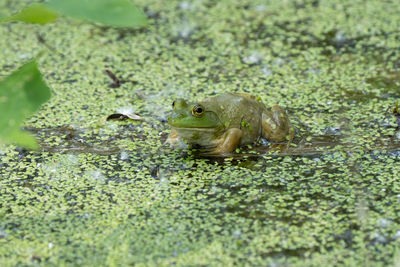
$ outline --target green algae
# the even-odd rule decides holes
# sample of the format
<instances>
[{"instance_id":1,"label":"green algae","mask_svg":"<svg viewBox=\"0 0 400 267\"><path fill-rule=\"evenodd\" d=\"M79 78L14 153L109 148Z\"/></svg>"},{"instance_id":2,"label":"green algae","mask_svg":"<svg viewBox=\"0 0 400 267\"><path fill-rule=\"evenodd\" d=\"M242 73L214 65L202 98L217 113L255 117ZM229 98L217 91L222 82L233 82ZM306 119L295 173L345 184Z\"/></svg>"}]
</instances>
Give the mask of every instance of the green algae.
<instances>
[{"instance_id":1,"label":"green algae","mask_svg":"<svg viewBox=\"0 0 400 267\"><path fill-rule=\"evenodd\" d=\"M398 78L400 54L398 47L399 7L396 2L366 1L200 1L182 2L134 1L148 14L150 27L145 30L124 31L65 20L41 27L16 23L0 27L2 53L8 57L0 57L0 76L6 76L45 47L36 36L38 32L50 49L39 60L40 68L53 91L53 98L25 124L40 139L41 151L31 152L11 146L0 147L0 266L29 265L137 265L141 266L191 265L384 266L399 263L400 221L399 217L400 183L398 179L400 142L397 118L388 111L399 97ZM286 150L269 150L271 144L264 143L242 148L230 158L205 158L188 149L172 150L163 143L169 131L166 121L173 98L199 99L227 91L254 93L267 105L279 104L285 107L297 131L292 145ZM128 109L146 118L143 122L105 120L109 114L119 113L120 109ZM10 15L25 4L0 0L1 11ZM112 71L123 83L117 88L110 88L105 69Z\"/></svg>"}]
</instances>

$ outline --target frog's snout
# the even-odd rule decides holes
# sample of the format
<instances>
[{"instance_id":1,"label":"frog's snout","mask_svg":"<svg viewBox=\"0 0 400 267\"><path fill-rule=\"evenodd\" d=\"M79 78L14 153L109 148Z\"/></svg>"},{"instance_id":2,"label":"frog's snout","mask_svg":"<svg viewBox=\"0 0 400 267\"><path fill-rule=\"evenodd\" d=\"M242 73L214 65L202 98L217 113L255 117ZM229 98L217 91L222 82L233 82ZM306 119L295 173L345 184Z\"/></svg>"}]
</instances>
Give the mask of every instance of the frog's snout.
<instances>
[{"instance_id":1,"label":"frog's snout","mask_svg":"<svg viewBox=\"0 0 400 267\"><path fill-rule=\"evenodd\" d=\"M184 117L183 115L177 112L175 112L173 111L168 117L168 122L169 124L173 124L174 121L179 120L179 119Z\"/></svg>"},{"instance_id":2,"label":"frog's snout","mask_svg":"<svg viewBox=\"0 0 400 267\"><path fill-rule=\"evenodd\" d=\"M170 120L177 119L183 117L182 114L176 112L172 112L168 118L168 120L172 119Z\"/></svg>"}]
</instances>

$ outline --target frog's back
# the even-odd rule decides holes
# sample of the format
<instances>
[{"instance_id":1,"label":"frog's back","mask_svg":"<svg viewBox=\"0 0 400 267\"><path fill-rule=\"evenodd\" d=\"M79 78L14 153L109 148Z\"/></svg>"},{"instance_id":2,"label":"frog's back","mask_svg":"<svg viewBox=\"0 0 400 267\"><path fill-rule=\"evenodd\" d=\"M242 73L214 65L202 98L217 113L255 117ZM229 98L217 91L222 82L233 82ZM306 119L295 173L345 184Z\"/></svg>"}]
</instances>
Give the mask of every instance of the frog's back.
<instances>
[{"instance_id":1,"label":"frog's back","mask_svg":"<svg viewBox=\"0 0 400 267\"><path fill-rule=\"evenodd\" d=\"M248 94L226 93L204 100L204 105L208 106L219 114L219 118L224 124L226 128L240 128L243 132L243 136L241 144L251 143L258 139L261 135L261 120L262 114L266 109L264 104L256 99L258 97Z\"/></svg>"},{"instance_id":2,"label":"frog's back","mask_svg":"<svg viewBox=\"0 0 400 267\"><path fill-rule=\"evenodd\" d=\"M220 119L234 120L237 118L260 115L265 110L265 106L262 102L258 101L258 97L249 94L235 93L223 93L223 94L216 96L212 98L209 98L204 101L206 106L208 106L213 110L217 112L221 115Z\"/></svg>"}]
</instances>

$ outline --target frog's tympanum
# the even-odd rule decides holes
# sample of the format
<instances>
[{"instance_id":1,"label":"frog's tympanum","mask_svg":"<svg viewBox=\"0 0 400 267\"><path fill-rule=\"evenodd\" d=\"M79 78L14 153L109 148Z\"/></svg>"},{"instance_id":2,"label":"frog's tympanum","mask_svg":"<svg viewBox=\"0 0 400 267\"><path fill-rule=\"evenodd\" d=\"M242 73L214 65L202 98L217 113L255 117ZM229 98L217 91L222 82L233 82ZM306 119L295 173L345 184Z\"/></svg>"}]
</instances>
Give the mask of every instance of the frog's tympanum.
<instances>
[{"instance_id":1,"label":"frog's tympanum","mask_svg":"<svg viewBox=\"0 0 400 267\"><path fill-rule=\"evenodd\" d=\"M247 94L225 93L217 96L209 98L197 103L188 102L182 99L175 100L173 103L173 111L167 121L173 128L167 140L171 144L176 144L180 137L189 144L198 145L202 147L211 149L211 152L217 154L227 153L232 151L239 146L252 143L262 137L273 142L278 142L291 141L294 135L294 131L284 109L277 105L267 109L263 103L257 100L257 97Z\"/></svg>"}]
</instances>

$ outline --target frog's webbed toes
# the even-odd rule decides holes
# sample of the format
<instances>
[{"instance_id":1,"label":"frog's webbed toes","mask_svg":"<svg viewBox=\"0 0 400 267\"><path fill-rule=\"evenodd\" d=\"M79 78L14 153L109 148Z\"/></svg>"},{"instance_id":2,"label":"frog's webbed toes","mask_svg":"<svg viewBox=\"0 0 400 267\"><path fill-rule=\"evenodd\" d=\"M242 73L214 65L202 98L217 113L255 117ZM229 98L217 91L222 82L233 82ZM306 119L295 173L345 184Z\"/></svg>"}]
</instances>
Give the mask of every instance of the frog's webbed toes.
<instances>
[{"instance_id":1,"label":"frog's webbed toes","mask_svg":"<svg viewBox=\"0 0 400 267\"><path fill-rule=\"evenodd\" d=\"M171 147L175 147L179 145L178 144L181 140L179 139L181 139L177 131L176 130L172 130L171 133L170 133L165 141L165 144L169 144Z\"/></svg>"}]
</instances>

